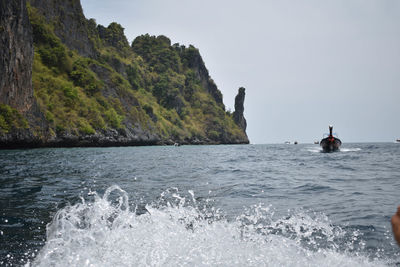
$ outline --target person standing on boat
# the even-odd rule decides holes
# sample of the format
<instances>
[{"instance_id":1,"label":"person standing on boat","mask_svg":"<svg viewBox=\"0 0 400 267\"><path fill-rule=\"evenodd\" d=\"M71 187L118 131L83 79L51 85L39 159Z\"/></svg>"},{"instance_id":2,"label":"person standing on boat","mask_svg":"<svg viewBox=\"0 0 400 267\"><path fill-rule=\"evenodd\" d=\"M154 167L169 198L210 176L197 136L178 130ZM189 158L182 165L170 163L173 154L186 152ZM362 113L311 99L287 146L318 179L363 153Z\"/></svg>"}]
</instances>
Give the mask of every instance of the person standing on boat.
<instances>
[{"instance_id":1,"label":"person standing on boat","mask_svg":"<svg viewBox=\"0 0 400 267\"><path fill-rule=\"evenodd\" d=\"M333 126L331 125L329 125L329 132L330 130L329 137L329 141L332 142L334 141L333 132Z\"/></svg>"},{"instance_id":2,"label":"person standing on boat","mask_svg":"<svg viewBox=\"0 0 400 267\"><path fill-rule=\"evenodd\" d=\"M393 215L391 219L392 228L394 237L400 247L400 206L398 206L396 214Z\"/></svg>"}]
</instances>

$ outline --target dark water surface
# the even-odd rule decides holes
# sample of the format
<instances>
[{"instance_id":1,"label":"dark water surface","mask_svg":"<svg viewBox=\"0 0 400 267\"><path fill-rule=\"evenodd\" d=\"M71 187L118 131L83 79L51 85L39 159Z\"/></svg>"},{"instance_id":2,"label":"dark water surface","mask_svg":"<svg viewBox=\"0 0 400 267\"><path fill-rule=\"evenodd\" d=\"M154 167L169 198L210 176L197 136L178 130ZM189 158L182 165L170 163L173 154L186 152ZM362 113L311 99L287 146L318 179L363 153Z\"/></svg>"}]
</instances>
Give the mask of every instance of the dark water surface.
<instances>
[{"instance_id":1,"label":"dark water surface","mask_svg":"<svg viewBox=\"0 0 400 267\"><path fill-rule=\"evenodd\" d=\"M146 266L207 265L230 266L282 266L364 266L395 265L400 262L400 254L391 234L390 219L400 201L400 143L364 143L360 144L344 144L342 150L336 153L321 153L318 145L263 145L94 148L11 150L0 151L0 265L67 266Z\"/></svg>"}]
</instances>

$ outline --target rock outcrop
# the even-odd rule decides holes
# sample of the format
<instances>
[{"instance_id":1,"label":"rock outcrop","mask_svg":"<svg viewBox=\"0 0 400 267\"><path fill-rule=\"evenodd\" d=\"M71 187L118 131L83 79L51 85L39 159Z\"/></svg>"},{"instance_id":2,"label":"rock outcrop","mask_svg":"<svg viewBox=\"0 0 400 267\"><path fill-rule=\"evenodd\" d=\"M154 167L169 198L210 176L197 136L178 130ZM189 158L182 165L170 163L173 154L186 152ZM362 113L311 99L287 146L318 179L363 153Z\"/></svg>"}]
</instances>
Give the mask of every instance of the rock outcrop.
<instances>
[{"instance_id":1,"label":"rock outcrop","mask_svg":"<svg viewBox=\"0 0 400 267\"><path fill-rule=\"evenodd\" d=\"M233 114L233 117L236 124L244 131L246 131L247 125L246 118L245 120L244 113L244 108L245 92L245 88L241 87L240 87L237 95L235 98L235 110Z\"/></svg>"},{"instance_id":2,"label":"rock outcrop","mask_svg":"<svg viewBox=\"0 0 400 267\"><path fill-rule=\"evenodd\" d=\"M124 34L124 29L120 24L113 22L106 29L104 26L100 25L97 26L98 34L101 40L105 42L107 46L110 46L115 48L119 51L121 51L125 49L129 49L129 44L127 39L125 35Z\"/></svg>"},{"instance_id":3,"label":"rock outcrop","mask_svg":"<svg viewBox=\"0 0 400 267\"><path fill-rule=\"evenodd\" d=\"M213 97L216 102L217 103L223 106L224 106L223 101L222 95L214 81L211 78L203 60L198 50L196 49L192 46L190 46L190 52L186 55L188 60L188 63L189 67L194 69L197 77L201 82L203 87L207 89L207 90Z\"/></svg>"},{"instance_id":4,"label":"rock outcrop","mask_svg":"<svg viewBox=\"0 0 400 267\"><path fill-rule=\"evenodd\" d=\"M28 0L28 2L40 12L46 19L48 23L52 23L54 26L54 32L61 40L65 44L72 50L76 50L81 56L90 56L94 57L97 56L93 43L89 38L89 34L87 28L88 23L84 15L80 1L81 0L67 0L69 1L61 0Z\"/></svg>"}]
</instances>

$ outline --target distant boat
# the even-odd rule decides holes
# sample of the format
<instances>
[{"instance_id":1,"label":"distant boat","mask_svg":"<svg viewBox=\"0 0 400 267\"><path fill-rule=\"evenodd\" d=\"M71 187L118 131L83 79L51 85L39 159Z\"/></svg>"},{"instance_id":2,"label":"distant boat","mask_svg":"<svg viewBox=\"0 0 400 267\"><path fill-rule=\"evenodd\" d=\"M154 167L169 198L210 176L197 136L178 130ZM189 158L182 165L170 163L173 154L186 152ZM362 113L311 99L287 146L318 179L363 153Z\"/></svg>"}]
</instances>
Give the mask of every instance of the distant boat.
<instances>
[{"instance_id":1,"label":"distant boat","mask_svg":"<svg viewBox=\"0 0 400 267\"><path fill-rule=\"evenodd\" d=\"M285 144L290 144L290 141L285 141Z\"/></svg>"},{"instance_id":2,"label":"distant boat","mask_svg":"<svg viewBox=\"0 0 400 267\"><path fill-rule=\"evenodd\" d=\"M294 144L297 145L299 143L296 141L294 141Z\"/></svg>"},{"instance_id":3,"label":"distant boat","mask_svg":"<svg viewBox=\"0 0 400 267\"><path fill-rule=\"evenodd\" d=\"M400 143L400 139L396 139L396 142L399 143Z\"/></svg>"},{"instance_id":4,"label":"distant boat","mask_svg":"<svg viewBox=\"0 0 400 267\"><path fill-rule=\"evenodd\" d=\"M333 135L332 130L333 132L333 125L332 127L330 124L329 129L330 132L328 136L324 138L320 141L320 145L322 148L324 152L331 152L338 151L342 143L340 139L334 136Z\"/></svg>"},{"instance_id":5,"label":"distant boat","mask_svg":"<svg viewBox=\"0 0 400 267\"><path fill-rule=\"evenodd\" d=\"M319 141L314 141L314 144L319 144Z\"/></svg>"}]
</instances>

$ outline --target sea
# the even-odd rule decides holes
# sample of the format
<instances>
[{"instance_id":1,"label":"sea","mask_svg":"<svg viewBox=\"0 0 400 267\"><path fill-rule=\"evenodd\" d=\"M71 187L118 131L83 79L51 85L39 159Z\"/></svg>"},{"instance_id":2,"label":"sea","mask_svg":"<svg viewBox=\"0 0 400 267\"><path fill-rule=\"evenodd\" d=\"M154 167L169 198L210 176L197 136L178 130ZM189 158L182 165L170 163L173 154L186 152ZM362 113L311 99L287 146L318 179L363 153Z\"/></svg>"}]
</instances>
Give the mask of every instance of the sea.
<instances>
[{"instance_id":1,"label":"sea","mask_svg":"<svg viewBox=\"0 0 400 267\"><path fill-rule=\"evenodd\" d=\"M261 145L165 146L97 148L54 148L19 150L0 150L0 266L281 266L400 266L400 250L393 239L390 220L400 202L400 143L344 143L339 152L323 153L318 145L309 144L289 145L281 144Z\"/></svg>"}]
</instances>

